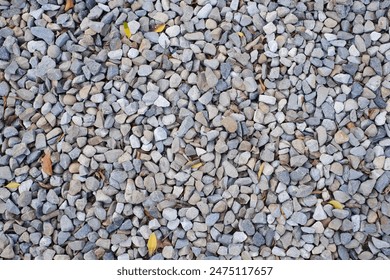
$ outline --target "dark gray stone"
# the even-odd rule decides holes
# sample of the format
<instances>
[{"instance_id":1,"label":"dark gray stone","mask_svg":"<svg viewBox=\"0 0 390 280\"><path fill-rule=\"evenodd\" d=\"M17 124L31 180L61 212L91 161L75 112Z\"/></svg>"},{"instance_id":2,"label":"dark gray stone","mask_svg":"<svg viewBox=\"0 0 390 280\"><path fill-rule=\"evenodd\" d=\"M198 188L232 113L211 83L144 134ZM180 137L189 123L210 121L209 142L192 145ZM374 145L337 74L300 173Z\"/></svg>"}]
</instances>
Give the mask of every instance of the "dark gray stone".
<instances>
[{"instance_id":1,"label":"dark gray stone","mask_svg":"<svg viewBox=\"0 0 390 280\"><path fill-rule=\"evenodd\" d=\"M259 247L265 244L266 242L265 238L261 234L257 232L253 237L252 241L255 246Z\"/></svg>"},{"instance_id":2,"label":"dark gray stone","mask_svg":"<svg viewBox=\"0 0 390 280\"><path fill-rule=\"evenodd\" d=\"M355 75L358 69L359 65L354 63L347 63L349 64L344 64L342 67L343 70L347 73L353 76Z\"/></svg>"}]
</instances>

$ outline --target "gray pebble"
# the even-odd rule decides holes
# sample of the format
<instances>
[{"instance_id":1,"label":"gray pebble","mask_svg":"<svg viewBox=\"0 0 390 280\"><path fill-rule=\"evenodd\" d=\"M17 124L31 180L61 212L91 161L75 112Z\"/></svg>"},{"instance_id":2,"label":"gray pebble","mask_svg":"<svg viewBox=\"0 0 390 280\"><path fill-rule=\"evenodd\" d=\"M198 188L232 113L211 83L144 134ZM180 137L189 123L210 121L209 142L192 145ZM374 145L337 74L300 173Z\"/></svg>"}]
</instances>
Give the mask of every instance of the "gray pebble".
<instances>
[{"instance_id":1,"label":"gray pebble","mask_svg":"<svg viewBox=\"0 0 390 280\"><path fill-rule=\"evenodd\" d=\"M172 221L176 219L177 217L177 211L175 209L167 208L163 210L162 214L165 219L169 221Z\"/></svg>"},{"instance_id":2,"label":"gray pebble","mask_svg":"<svg viewBox=\"0 0 390 280\"><path fill-rule=\"evenodd\" d=\"M390 184L390 171L385 171L378 179L375 185L375 189L380 193L382 193L385 188Z\"/></svg>"},{"instance_id":3,"label":"gray pebble","mask_svg":"<svg viewBox=\"0 0 390 280\"><path fill-rule=\"evenodd\" d=\"M372 237L372 241L375 247L379 249L390 248L390 243L387 242L374 237Z\"/></svg>"},{"instance_id":4,"label":"gray pebble","mask_svg":"<svg viewBox=\"0 0 390 280\"><path fill-rule=\"evenodd\" d=\"M0 255L1 258L8 259L13 259L15 256L15 254L12 244L9 244L9 245L5 247L2 251Z\"/></svg>"},{"instance_id":5,"label":"gray pebble","mask_svg":"<svg viewBox=\"0 0 390 280\"><path fill-rule=\"evenodd\" d=\"M205 222L207 226L213 226L219 219L220 215L217 213L212 213L206 217Z\"/></svg>"},{"instance_id":6,"label":"gray pebble","mask_svg":"<svg viewBox=\"0 0 390 280\"><path fill-rule=\"evenodd\" d=\"M64 232L73 231L74 227L72 221L65 215L63 215L60 220L61 231Z\"/></svg>"},{"instance_id":7,"label":"gray pebble","mask_svg":"<svg viewBox=\"0 0 390 280\"><path fill-rule=\"evenodd\" d=\"M44 40L48 45L53 44L54 40L54 32L47 28L38 26L34 26L36 27L31 27L31 29L30 29L32 34L37 37Z\"/></svg>"},{"instance_id":8,"label":"gray pebble","mask_svg":"<svg viewBox=\"0 0 390 280\"><path fill-rule=\"evenodd\" d=\"M23 207L27 206L31 203L32 199L32 193L29 191L24 191L19 195L17 203L19 207Z\"/></svg>"},{"instance_id":9,"label":"gray pebble","mask_svg":"<svg viewBox=\"0 0 390 280\"><path fill-rule=\"evenodd\" d=\"M138 70L138 75L141 76L147 76L151 74L152 73L152 69L150 65L141 65Z\"/></svg>"},{"instance_id":10,"label":"gray pebble","mask_svg":"<svg viewBox=\"0 0 390 280\"><path fill-rule=\"evenodd\" d=\"M21 214L19 209L11 199L8 199L6 202L6 210L11 213L17 215Z\"/></svg>"},{"instance_id":11,"label":"gray pebble","mask_svg":"<svg viewBox=\"0 0 390 280\"><path fill-rule=\"evenodd\" d=\"M242 228L245 233L249 236L253 236L255 233L255 228L251 221L247 219L246 219L244 220L243 220L242 224Z\"/></svg>"},{"instance_id":12,"label":"gray pebble","mask_svg":"<svg viewBox=\"0 0 390 280\"><path fill-rule=\"evenodd\" d=\"M167 139L167 134L165 129L161 127L159 127L154 130L154 135L155 141L161 141Z\"/></svg>"},{"instance_id":13,"label":"gray pebble","mask_svg":"<svg viewBox=\"0 0 390 280\"><path fill-rule=\"evenodd\" d=\"M13 177L11 170L8 166L0 166L0 179L4 179L5 180L10 181L14 178Z\"/></svg>"},{"instance_id":14,"label":"gray pebble","mask_svg":"<svg viewBox=\"0 0 390 280\"><path fill-rule=\"evenodd\" d=\"M178 138L179 137L183 137L194 124L194 121L192 117L188 116L182 121L182 122L177 133Z\"/></svg>"},{"instance_id":15,"label":"gray pebble","mask_svg":"<svg viewBox=\"0 0 390 280\"><path fill-rule=\"evenodd\" d=\"M247 238L247 235L243 232L235 232L233 235L233 243L240 243L244 242Z\"/></svg>"},{"instance_id":16,"label":"gray pebble","mask_svg":"<svg viewBox=\"0 0 390 280\"><path fill-rule=\"evenodd\" d=\"M291 221L292 221L297 224L301 225L305 225L307 221L307 217L304 213L300 212L294 212L291 217Z\"/></svg>"}]
</instances>

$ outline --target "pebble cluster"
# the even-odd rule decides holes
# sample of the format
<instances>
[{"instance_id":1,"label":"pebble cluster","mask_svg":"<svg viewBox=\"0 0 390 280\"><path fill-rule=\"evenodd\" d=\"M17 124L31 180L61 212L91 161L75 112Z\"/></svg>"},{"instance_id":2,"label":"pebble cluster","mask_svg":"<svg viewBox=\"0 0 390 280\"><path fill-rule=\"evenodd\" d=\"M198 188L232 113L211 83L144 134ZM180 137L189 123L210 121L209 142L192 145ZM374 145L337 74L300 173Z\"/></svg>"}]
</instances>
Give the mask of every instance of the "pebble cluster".
<instances>
[{"instance_id":1,"label":"pebble cluster","mask_svg":"<svg viewBox=\"0 0 390 280\"><path fill-rule=\"evenodd\" d=\"M350 0L97 0L75 0L73 8L65 12L65 0L0 0L0 259L359 259L388 259L390 255L390 39L389 33L390 1ZM153 231L161 243L155 254L149 258L147 242ZM42 156L49 151L54 174L46 174L42 169ZM125 36L123 22L127 22L132 36ZM17 188L6 188L10 182L21 183ZM164 30L155 33L155 27L162 25ZM330 200L339 202L342 207L335 207Z\"/></svg>"}]
</instances>

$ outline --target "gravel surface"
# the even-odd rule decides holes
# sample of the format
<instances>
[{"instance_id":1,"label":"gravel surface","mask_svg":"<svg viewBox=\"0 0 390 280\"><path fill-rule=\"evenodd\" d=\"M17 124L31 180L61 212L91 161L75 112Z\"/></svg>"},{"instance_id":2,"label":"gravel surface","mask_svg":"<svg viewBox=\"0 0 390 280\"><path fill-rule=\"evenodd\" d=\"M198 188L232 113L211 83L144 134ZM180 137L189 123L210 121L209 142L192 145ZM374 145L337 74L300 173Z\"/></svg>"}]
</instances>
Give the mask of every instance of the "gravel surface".
<instances>
[{"instance_id":1,"label":"gravel surface","mask_svg":"<svg viewBox=\"0 0 390 280\"><path fill-rule=\"evenodd\" d=\"M281 0L158 0L75 0L73 8L65 11L65 0L0 0L0 259L366 259L388 259L390 255L390 70L389 1L317 0L313 1ZM152 232L160 240L157 251L149 257L147 243ZM128 22L131 37L125 35L123 22Z\"/></svg>"}]
</instances>

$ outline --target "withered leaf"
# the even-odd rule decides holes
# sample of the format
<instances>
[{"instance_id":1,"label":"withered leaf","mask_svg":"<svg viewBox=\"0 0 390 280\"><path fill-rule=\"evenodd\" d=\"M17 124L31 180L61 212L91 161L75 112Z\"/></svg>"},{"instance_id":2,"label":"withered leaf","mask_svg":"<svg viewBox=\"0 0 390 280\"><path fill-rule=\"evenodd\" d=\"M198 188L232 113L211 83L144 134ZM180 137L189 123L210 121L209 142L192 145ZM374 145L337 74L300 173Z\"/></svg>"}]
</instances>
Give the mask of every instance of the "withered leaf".
<instances>
[{"instance_id":1,"label":"withered leaf","mask_svg":"<svg viewBox=\"0 0 390 280\"><path fill-rule=\"evenodd\" d=\"M49 184L46 184L42 182L38 182L38 183L42 188L46 189L50 189L53 187Z\"/></svg>"},{"instance_id":2,"label":"withered leaf","mask_svg":"<svg viewBox=\"0 0 390 280\"><path fill-rule=\"evenodd\" d=\"M63 132L57 139L56 141L57 143L61 141L65 136L65 135Z\"/></svg>"},{"instance_id":3,"label":"withered leaf","mask_svg":"<svg viewBox=\"0 0 390 280\"><path fill-rule=\"evenodd\" d=\"M201 162L197 163L191 166L191 168L196 169L200 168L200 167L204 165L202 164L204 163Z\"/></svg>"},{"instance_id":4,"label":"withered leaf","mask_svg":"<svg viewBox=\"0 0 390 280\"><path fill-rule=\"evenodd\" d=\"M343 209L344 207L345 206L338 201L336 200L332 200L327 203L331 205L336 209Z\"/></svg>"},{"instance_id":5,"label":"withered leaf","mask_svg":"<svg viewBox=\"0 0 390 280\"><path fill-rule=\"evenodd\" d=\"M322 190L315 190L310 194L322 194Z\"/></svg>"},{"instance_id":6,"label":"withered leaf","mask_svg":"<svg viewBox=\"0 0 390 280\"><path fill-rule=\"evenodd\" d=\"M5 187L9 189L13 189L13 190L19 187L20 185L20 183L15 182L12 182L8 183Z\"/></svg>"},{"instance_id":7,"label":"withered leaf","mask_svg":"<svg viewBox=\"0 0 390 280\"><path fill-rule=\"evenodd\" d=\"M264 92L266 91L266 88L262 80L260 79L259 78L260 88L261 86L261 91Z\"/></svg>"},{"instance_id":8,"label":"withered leaf","mask_svg":"<svg viewBox=\"0 0 390 280\"><path fill-rule=\"evenodd\" d=\"M45 155L43 156L41 160L42 166L42 171L48 175L53 175L52 166L51 155L50 150L46 150L48 151L45 151Z\"/></svg>"},{"instance_id":9,"label":"withered leaf","mask_svg":"<svg viewBox=\"0 0 390 280\"><path fill-rule=\"evenodd\" d=\"M264 201L266 200L268 192L267 190L266 190L262 192L261 195L261 200Z\"/></svg>"},{"instance_id":10,"label":"withered leaf","mask_svg":"<svg viewBox=\"0 0 390 280\"><path fill-rule=\"evenodd\" d=\"M125 22L123 23L125 35L129 38L133 35L132 34L129 27L127 22Z\"/></svg>"},{"instance_id":11,"label":"withered leaf","mask_svg":"<svg viewBox=\"0 0 390 280\"><path fill-rule=\"evenodd\" d=\"M258 172L258 178L260 179L264 169L265 165L264 161L260 166Z\"/></svg>"},{"instance_id":12,"label":"withered leaf","mask_svg":"<svg viewBox=\"0 0 390 280\"><path fill-rule=\"evenodd\" d=\"M149 220L153 220L154 218L150 213L148 210L144 209L144 213L145 215L148 219Z\"/></svg>"},{"instance_id":13,"label":"withered leaf","mask_svg":"<svg viewBox=\"0 0 390 280\"><path fill-rule=\"evenodd\" d=\"M155 253L157 249L157 246L158 240L156 235L153 231L149 237L149 239L147 243L147 245L149 256L150 257Z\"/></svg>"},{"instance_id":14,"label":"withered leaf","mask_svg":"<svg viewBox=\"0 0 390 280\"><path fill-rule=\"evenodd\" d=\"M95 172L94 176L98 179L104 182L105 182L106 178L105 173L104 175L104 170L100 168Z\"/></svg>"},{"instance_id":15,"label":"withered leaf","mask_svg":"<svg viewBox=\"0 0 390 280\"><path fill-rule=\"evenodd\" d=\"M164 30L166 25L164 24L160 24L156 25L156 27L154 28L154 32L160 33Z\"/></svg>"},{"instance_id":16,"label":"withered leaf","mask_svg":"<svg viewBox=\"0 0 390 280\"><path fill-rule=\"evenodd\" d=\"M158 241L158 248L162 249L167 246L172 246L172 243L169 241L171 240L165 239L161 241Z\"/></svg>"},{"instance_id":17,"label":"withered leaf","mask_svg":"<svg viewBox=\"0 0 390 280\"><path fill-rule=\"evenodd\" d=\"M17 119L19 118L15 115L11 115L9 116L5 119L5 123L8 127L9 126Z\"/></svg>"},{"instance_id":18,"label":"withered leaf","mask_svg":"<svg viewBox=\"0 0 390 280\"><path fill-rule=\"evenodd\" d=\"M64 8L65 12L73 8L74 6L74 0L66 0L65 9Z\"/></svg>"}]
</instances>

